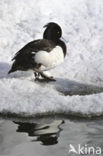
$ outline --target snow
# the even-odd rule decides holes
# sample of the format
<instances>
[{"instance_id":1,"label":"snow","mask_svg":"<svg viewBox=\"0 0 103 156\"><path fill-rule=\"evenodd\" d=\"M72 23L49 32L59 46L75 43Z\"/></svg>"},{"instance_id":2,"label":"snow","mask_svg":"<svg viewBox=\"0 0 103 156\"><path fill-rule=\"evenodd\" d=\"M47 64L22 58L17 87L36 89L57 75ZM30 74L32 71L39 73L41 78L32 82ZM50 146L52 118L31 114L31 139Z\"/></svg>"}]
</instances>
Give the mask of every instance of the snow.
<instances>
[{"instance_id":1,"label":"snow","mask_svg":"<svg viewBox=\"0 0 103 156\"><path fill-rule=\"evenodd\" d=\"M96 0L92 1L88 0L54 0L48 1L50 0L20 0L22 1L14 0L1 0L0 3L0 113L15 113L19 115L26 116L34 116L38 114L52 114L56 113L65 114L69 114L85 116L97 116L103 114L103 0ZM51 70L50 73L52 75L56 78L57 82L45 83L34 82L32 72L16 72L10 75L6 74L12 65L11 59L19 49L23 47L27 43L35 39L41 38L44 30L42 26L49 22L57 22L62 27L63 33L63 38L66 43L67 47L67 55L64 62L56 68Z\"/></svg>"}]
</instances>

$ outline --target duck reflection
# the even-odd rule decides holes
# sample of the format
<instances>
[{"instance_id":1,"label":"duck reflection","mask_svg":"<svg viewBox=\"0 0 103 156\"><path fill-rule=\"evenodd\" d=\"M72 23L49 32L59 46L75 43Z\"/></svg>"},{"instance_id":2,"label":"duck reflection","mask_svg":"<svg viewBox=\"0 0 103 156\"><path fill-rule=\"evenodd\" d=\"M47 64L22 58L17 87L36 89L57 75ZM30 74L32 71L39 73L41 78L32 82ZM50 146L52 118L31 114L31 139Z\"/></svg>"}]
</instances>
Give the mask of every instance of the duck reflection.
<instances>
[{"instance_id":1,"label":"duck reflection","mask_svg":"<svg viewBox=\"0 0 103 156\"><path fill-rule=\"evenodd\" d=\"M64 123L64 121L62 120L55 120L53 122L46 124L29 123L27 122L15 122L13 123L18 124L18 127L16 131L19 132L29 133L28 134L28 136L32 137L36 137L36 140L33 139L32 141L41 141L43 145L53 145L58 143L58 138L62 129L61 130L60 125Z\"/></svg>"}]
</instances>

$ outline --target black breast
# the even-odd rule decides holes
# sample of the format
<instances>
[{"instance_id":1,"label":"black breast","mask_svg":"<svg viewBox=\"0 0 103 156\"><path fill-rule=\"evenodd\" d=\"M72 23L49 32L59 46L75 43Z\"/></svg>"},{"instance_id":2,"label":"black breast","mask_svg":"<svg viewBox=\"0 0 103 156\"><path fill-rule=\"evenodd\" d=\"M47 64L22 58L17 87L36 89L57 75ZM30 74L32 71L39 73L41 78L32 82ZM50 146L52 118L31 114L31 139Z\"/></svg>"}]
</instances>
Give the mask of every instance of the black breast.
<instances>
[{"instance_id":1,"label":"black breast","mask_svg":"<svg viewBox=\"0 0 103 156\"><path fill-rule=\"evenodd\" d=\"M63 49L64 56L65 58L66 54L67 50L66 45L63 41L59 40L57 44Z\"/></svg>"}]
</instances>

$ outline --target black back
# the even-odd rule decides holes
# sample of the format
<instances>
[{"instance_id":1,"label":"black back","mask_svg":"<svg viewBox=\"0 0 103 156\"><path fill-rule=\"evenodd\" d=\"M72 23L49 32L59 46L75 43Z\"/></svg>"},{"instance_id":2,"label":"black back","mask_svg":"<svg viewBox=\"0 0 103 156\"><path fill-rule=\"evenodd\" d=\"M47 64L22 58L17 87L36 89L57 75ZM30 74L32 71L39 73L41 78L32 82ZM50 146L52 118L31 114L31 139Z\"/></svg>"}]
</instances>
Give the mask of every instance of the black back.
<instances>
[{"instance_id":1,"label":"black back","mask_svg":"<svg viewBox=\"0 0 103 156\"><path fill-rule=\"evenodd\" d=\"M33 69L34 67L38 67L41 65L36 64L34 60L35 54L36 53L41 50L49 52L55 47L55 43L51 41L44 39L40 40L36 40L31 42L26 45L20 50L18 51L12 60L14 60L14 62L10 71L9 72L9 73L13 72L17 70L21 70L26 71L30 69Z\"/></svg>"}]
</instances>

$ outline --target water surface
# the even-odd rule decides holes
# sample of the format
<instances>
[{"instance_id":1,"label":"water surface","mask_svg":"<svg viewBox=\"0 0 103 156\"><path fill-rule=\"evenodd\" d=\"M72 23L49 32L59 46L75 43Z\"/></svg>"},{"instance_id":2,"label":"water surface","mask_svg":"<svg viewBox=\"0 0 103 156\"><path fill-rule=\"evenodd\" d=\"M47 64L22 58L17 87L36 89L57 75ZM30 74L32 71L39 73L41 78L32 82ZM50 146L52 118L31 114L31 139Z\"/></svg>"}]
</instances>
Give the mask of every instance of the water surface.
<instances>
[{"instance_id":1,"label":"water surface","mask_svg":"<svg viewBox=\"0 0 103 156\"><path fill-rule=\"evenodd\" d=\"M95 148L99 146L102 150L103 148L103 119L101 118L94 119L84 118L86 119L81 118L65 117L56 116L52 115L54 116L50 116L38 118L9 118L3 119L5 118L0 118L0 156L69 156L74 156L79 155L72 152L70 153L68 152L71 144L76 148L77 148L78 144L91 146L95 147Z\"/></svg>"}]
</instances>

